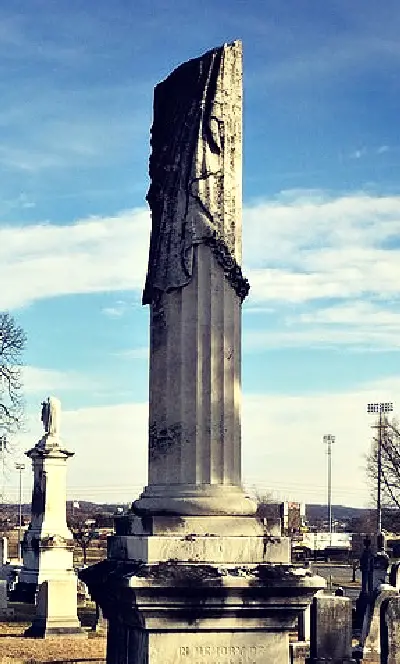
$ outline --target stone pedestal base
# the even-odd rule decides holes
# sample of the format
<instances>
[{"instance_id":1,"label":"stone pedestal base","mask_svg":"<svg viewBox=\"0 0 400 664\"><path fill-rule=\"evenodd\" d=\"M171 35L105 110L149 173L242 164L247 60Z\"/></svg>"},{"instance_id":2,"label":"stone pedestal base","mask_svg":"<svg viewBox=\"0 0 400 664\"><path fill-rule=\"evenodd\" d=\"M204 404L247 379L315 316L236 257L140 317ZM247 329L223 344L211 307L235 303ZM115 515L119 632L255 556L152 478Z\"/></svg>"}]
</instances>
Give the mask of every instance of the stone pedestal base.
<instances>
[{"instance_id":1,"label":"stone pedestal base","mask_svg":"<svg viewBox=\"0 0 400 664\"><path fill-rule=\"evenodd\" d=\"M82 628L77 616L77 586L76 577L66 581L47 581L41 584L38 595L36 613L36 615L31 626L27 629L24 635L28 637L44 638L51 637L70 636L87 637L87 633Z\"/></svg>"},{"instance_id":2,"label":"stone pedestal base","mask_svg":"<svg viewBox=\"0 0 400 664\"><path fill-rule=\"evenodd\" d=\"M173 561L153 565L107 560L81 571L80 576L88 586L93 599L100 604L109 623L107 647L107 663L152 664L267 664L287 664L289 656L289 632L295 629L299 612L304 611L310 602L312 595L325 585L324 580L307 572L283 565L225 566L180 563Z\"/></svg>"},{"instance_id":3,"label":"stone pedestal base","mask_svg":"<svg viewBox=\"0 0 400 664\"><path fill-rule=\"evenodd\" d=\"M256 505L243 491L239 485L215 484L155 484L147 486L138 500L133 503L132 508L139 515L151 514L188 516L192 515L197 516L205 515L254 516Z\"/></svg>"},{"instance_id":4,"label":"stone pedestal base","mask_svg":"<svg viewBox=\"0 0 400 664\"><path fill-rule=\"evenodd\" d=\"M131 513L116 520L116 535L108 538L108 559L127 560L152 564L170 560L177 560L190 563L233 564L290 563L290 542L289 538L267 533L261 521L253 517L240 516L230 517L220 515L208 516L139 516Z\"/></svg>"}]
</instances>

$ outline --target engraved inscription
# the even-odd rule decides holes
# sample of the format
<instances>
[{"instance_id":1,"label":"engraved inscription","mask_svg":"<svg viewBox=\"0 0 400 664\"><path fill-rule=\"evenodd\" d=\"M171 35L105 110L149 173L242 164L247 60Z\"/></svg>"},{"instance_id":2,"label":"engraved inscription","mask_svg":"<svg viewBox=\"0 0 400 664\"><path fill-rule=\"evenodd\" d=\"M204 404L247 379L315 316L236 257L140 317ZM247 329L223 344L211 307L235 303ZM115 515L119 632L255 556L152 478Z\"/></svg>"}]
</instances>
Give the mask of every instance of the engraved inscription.
<instances>
[{"instance_id":1,"label":"engraved inscription","mask_svg":"<svg viewBox=\"0 0 400 664\"><path fill-rule=\"evenodd\" d=\"M178 650L178 660L192 664L257 664L262 661L262 657L266 654L266 649L263 645L253 646L217 645L202 645L200 646L180 646Z\"/></svg>"}]
</instances>

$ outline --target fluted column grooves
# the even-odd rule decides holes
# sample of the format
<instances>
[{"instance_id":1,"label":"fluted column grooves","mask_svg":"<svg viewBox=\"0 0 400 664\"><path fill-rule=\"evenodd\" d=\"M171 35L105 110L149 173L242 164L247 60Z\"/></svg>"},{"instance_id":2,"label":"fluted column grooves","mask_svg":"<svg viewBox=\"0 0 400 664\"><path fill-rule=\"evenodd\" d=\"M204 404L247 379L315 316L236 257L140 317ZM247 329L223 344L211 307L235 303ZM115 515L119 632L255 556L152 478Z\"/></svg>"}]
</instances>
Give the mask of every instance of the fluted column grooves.
<instances>
[{"instance_id":1,"label":"fluted column grooves","mask_svg":"<svg viewBox=\"0 0 400 664\"><path fill-rule=\"evenodd\" d=\"M149 461L149 484L240 484L240 300L229 284L221 274L221 269L209 248L203 245L197 248L193 280L186 288L164 295L159 306L152 308L150 359L150 407L149 420L150 438Z\"/></svg>"}]
</instances>

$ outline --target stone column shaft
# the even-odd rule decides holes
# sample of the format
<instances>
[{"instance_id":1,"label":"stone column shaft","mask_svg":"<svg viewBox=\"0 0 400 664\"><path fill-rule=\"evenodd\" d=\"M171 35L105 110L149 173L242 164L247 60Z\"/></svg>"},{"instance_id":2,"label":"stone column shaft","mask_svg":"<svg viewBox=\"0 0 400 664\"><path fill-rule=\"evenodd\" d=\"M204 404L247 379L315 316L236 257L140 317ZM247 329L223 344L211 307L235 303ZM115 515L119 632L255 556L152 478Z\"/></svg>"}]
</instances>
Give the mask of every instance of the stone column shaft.
<instances>
[{"instance_id":1,"label":"stone column shaft","mask_svg":"<svg viewBox=\"0 0 400 664\"><path fill-rule=\"evenodd\" d=\"M221 269L207 247L201 245L197 250L194 278L186 288L163 296L161 314L152 308L150 362L150 416L149 484L240 484L240 301L227 281L220 276Z\"/></svg>"}]
</instances>

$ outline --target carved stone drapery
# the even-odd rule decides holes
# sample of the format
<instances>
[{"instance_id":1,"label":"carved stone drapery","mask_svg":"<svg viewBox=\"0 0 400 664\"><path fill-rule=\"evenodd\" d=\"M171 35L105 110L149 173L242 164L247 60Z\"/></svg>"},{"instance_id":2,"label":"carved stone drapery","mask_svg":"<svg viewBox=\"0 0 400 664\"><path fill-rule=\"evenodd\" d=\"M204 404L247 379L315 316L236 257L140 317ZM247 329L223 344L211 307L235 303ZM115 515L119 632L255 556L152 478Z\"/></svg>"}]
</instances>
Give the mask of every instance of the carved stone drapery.
<instances>
[{"instance_id":1,"label":"carved stone drapery","mask_svg":"<svg viewBox=\"0 0 400 664\"><path fill-rule=\"evenodd\" d=\"M243 300L249 289L248 281L243 277L240 266L241 256L241 196L242 76L242 60L241 43L235 42L210 51L200 58L184 63L156 87L154 98L154 121L152 129L152 151L149 168L151 183L147 197L152 213L152 229L147 277L143 297L143 304L154 303L161 294L187 285L193 276L194 246L204 243L208 244L222 267L225 276L239 297Z\"/></svg>"}]
</instances>

